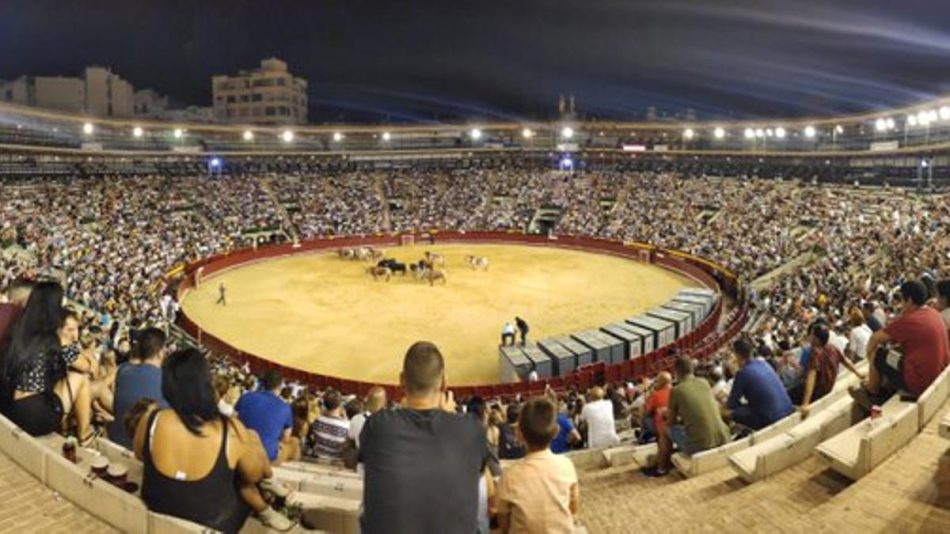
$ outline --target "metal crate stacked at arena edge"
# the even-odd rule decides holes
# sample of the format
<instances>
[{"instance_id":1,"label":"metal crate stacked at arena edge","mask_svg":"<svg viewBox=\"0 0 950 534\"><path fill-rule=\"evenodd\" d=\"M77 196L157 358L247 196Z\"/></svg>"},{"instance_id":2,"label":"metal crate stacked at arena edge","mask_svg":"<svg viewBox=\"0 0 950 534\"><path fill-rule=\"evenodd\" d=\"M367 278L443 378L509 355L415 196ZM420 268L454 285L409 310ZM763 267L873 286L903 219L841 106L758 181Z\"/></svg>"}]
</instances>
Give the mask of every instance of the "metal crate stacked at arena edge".
<instances>
[{"instance_id":1,"label":"metal crate stacked at arena edge","mask_svg":"<svg viewBox=\"0 0 950 534\"><path fill-rule=\"evenodd\" d=\"M566 335L548 337L526 347L510 346L500 348L501 378L504 382L526 381L532 370L536 371L538 378L565 377L585 366L597 363L613 365L641 357L683 338L698 328L715 307L718 295L714 290L703 288L688 288L682 290L668 302L643 314L593 329Z\"/></svg>"}]
</instances>

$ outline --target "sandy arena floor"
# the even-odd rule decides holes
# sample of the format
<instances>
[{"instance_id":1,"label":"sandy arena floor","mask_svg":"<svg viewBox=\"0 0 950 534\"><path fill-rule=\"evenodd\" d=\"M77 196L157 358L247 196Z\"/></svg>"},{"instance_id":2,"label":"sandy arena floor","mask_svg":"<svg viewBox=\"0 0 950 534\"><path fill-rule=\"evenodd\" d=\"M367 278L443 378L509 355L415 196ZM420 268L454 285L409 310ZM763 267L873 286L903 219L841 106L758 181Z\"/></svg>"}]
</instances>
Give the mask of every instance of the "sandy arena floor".
<instances>
[{"instance_id":1,"label":"sandy arena floor","mask_svg":"<svg viewBox=\"0 0 950 534\"><path fill-rule=\"evenodd\" d=\"M375 281L364 271L367 264L340 259L334 254L302 254L239 267L204 280L200 289L188 292L183 303L184 311L203 329L245 351L292 367L343 378L383 383L397 383L404 351L415 341L425 339L435 342L446 357L449 383L462 385L494 383L499 380L497 347L502 326L516 315L526 318L530 326L529 341L603 325L660 305L693 281L660 268L612 256L549 247L459 244L435 246L432 250L446 255L448 285L431 287L409 276L396 276L389 282ZM429 246L391 248L386 254L404 262L417 261ZM472 271L463 260L468 253L487 256L492 264L487 272ZM220 281L227 287L227 307L215 306Z\"/></svg>"}]
</instances>

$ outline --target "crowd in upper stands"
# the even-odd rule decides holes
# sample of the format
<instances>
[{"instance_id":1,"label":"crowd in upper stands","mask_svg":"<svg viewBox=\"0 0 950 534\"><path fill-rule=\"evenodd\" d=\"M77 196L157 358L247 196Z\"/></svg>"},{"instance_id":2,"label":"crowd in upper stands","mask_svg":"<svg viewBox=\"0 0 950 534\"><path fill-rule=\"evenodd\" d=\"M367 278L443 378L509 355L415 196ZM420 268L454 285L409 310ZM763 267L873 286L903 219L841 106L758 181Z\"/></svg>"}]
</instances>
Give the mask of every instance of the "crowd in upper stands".
<instances>
[{"instance_id":1,"label":"crowd in upper stands","mask_svg":"<svg viewBox=\"0 0 950 534\"><path fill-rule=\"evenodd\" d=\"M33 435L68 431L85 444L103 436L133 450L146 466L142 496L149 507L226 531L237 530L251 511L272 528L288 529L293 523L268 503L267 493L292 500L292 494L275 481L271 466L306 456L362 466L365 477L363 527L367 532L488 531L493 525L512 532L569 532L579 505L576 472L558 453L618 445L629 426L640 442L657 441L657 464L645 472L653 477L669 473L672 452L697 453L773 423L797 410L807 417L810 404L830 392L842 367L861 376L864 385L852 393L863 407L884 403L890 394L919 395L948 364L947 330L950 325L950 233L950 207L943 196L911 197L900 191L867 191L775 181L723 180L652 173L589 172L577 175L509 170L344 173L330 176L83 178L1 183L0 259L0 343L3 414ZM712 360L698 362L679 354L673 371L638 384L604 384L587 391L550 392L536 399L453 399L444 382L444 364L437 348L421 342L408 350L401 380L406 395L398 404L377 387L364 399L334 390L319 391L271 373L258 377L226 359L173 344L165 334L175 306L165 274L178 265L215 253L268 240L417 229L525 229L540 208L557 210L561 218L554 231L650 242L711 258L735 270L746 283L763 276L747 291L754 315L752 328ZM64 296L83 309L63 307ZM459 519L446 526L447 513Z\"/></svg>"}]
</instances>

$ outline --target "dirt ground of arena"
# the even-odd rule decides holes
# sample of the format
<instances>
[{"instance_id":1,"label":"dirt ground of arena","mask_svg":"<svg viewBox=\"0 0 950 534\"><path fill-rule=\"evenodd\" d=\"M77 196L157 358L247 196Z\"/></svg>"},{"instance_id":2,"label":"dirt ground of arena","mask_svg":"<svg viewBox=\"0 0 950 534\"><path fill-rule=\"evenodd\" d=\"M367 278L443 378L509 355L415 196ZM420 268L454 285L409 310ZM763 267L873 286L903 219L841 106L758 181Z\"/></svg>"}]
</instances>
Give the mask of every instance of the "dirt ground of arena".
<instances>
[{"instance_id":1,"label":"dirt ground of arena","mask_svg":"<svg viewBox=\"0 0 950 534\"><path fill-rule=\"evenodd\" d=\"M449 384L464 385L494 383L499 380L498 345L503 324L519 315L530 324L529 341L604 325L642 312L668 301L679 289L696 283L664 269L613 256L551 247L483 244L446 244L430 249L446 256L447 285L430 287L409 275L376 282L365 271L367 263L340 259L336 254L300 254L237 267L204 280L199 289L187 292L182 308L201 328L245 351L299 369L349 379L383 383L397 383L403 355L412 342L423 339L435 342L445 354ZM390 248L386 255L404 262L418 261L428 246ZM464 260L469 253L490 258L489 271L473 271ZM227 306L216 305L218 286L223 282L227 291Z\"/></svg>"}]
</instances>

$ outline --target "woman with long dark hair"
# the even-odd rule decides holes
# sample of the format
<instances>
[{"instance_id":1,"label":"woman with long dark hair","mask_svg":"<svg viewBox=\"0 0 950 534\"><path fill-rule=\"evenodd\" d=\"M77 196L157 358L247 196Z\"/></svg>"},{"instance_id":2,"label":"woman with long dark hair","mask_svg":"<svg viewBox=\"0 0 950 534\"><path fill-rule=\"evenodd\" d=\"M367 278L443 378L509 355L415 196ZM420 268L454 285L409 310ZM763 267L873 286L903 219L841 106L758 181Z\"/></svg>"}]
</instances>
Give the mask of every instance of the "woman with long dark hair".
<instances>
[{"instance_id":1,"label":"woman with long dark hair","mask_svg":"<svg viewBox=\"0 0 950 534\"><path fill-rule=\"evenodd\" d=\"M66 417L70 415L75 419L78 437L84 445L96 437L91 428L91 403L89 379L86 373L95 371L96 363L89 354L83 353L79 344L79 318L75 313L63 307L63 289L57 282L43 282L36 285L21 316L13 327L9 344L3 356L1 374L4 411L13 422L32 436L44 435L60 430Z\"/></svg>"},{"instance_id":2,"label":"woman with long dark hair","mask_svg":"<svg viewBox=\"0 0 950 534\"><path fill-rule=\"evenodd\" d=\"M144 463L142 497L150 510L186 519L223 532L239 532L252 508L264 524L278 530L288 530L295 524L271 508L262 497L260 489L270 490L281 497L289 493L273 481L269 462L259 437L238 420L220 414L208 364L203 354L195 349L184 349L167 356L162 367L162 395L168 401L169 409L151 411L141 418L135 433L134 446L135 455Z\"/></svg>"}]
</instances>

